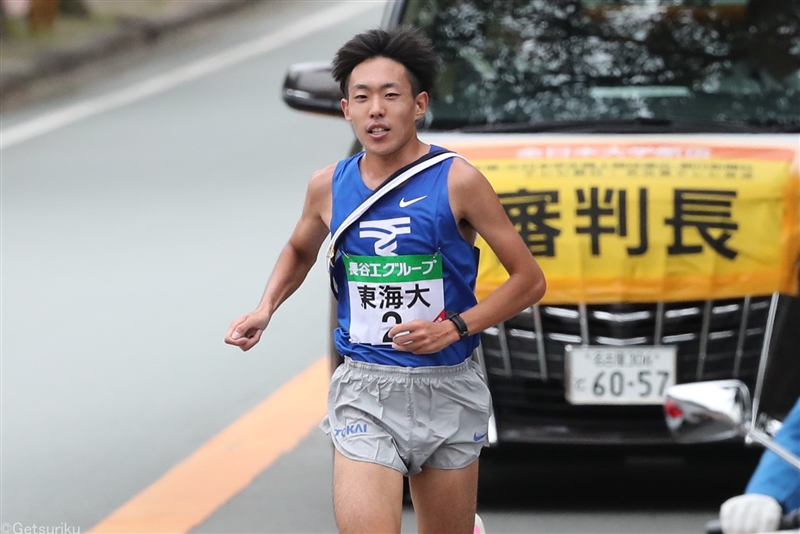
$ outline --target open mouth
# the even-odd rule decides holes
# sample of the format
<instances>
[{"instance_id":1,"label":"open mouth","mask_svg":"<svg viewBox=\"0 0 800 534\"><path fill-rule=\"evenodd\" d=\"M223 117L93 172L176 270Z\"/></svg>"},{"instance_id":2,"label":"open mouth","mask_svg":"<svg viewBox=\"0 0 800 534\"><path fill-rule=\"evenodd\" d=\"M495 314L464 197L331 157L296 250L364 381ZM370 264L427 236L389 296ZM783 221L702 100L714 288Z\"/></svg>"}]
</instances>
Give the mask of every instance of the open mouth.
<instances>
[{"instance_id":1,"label":"open mouth","mask_svg":"<svg viewBox=\"0 0 800 534\"><path fill-rule=\"evenodd\" d=\"M374 126L370 128L366 131L371 135L376 136L381 136L389 132L389 128L388 128L384 126Z\"/></svg>"}]
</instances>

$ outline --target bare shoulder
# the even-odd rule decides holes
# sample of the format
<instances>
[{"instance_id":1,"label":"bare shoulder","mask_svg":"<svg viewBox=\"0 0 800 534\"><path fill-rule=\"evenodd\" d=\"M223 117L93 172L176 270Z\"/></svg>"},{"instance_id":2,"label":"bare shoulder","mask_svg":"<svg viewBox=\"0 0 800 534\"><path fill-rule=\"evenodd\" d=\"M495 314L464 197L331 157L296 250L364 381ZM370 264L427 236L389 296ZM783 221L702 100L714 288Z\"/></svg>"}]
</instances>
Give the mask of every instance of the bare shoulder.
<instances>
[{"instance_id":1,"label":"bare shoulder","mask_svg":"<svg viewBox=\"0 0 800 534\"><path fill-rule=\"evenodd\" d=\"M309 182L308 189L310 195L315 195L319 194L330 193L334 173L336 168L336 164L332 164L314 172Z\"/></svg>"},{"instance_id":2,"label":"bare shoulder","mask_svg":"<svg viewBox=\"0 0 800 534\"><path fill-rule=\"evenodd\" d=\"M481 185L481 183L488 184L487 180L479 170L463 158L458 157L453 159L448 177L448 184L460 188L467 188Z\"/></svg>"},{"instance_id":3,"label":"bare shoulder","mask_svg":"<svg viewBox=\"0 0 800 534\"><path fill-rule=\"evenodd\" d=\"M448 176L448 192L450 199L451 208L457 219L467 218L472 207L485 201L487 196L495 197L494 190L484 175L475 167L467 161L461 158L454 158Z\"/></svg>"},{"instance_id":4,"label":"bare shoulder","mask_svg":"<svg viewBox=\"0 0 800 534\"><path fill-rule=\"evenodd\" d=\"M325 226L329 228L332 209L332 179L336 168L336 164L332 164L315 172L312 176L309 182L305 201L306 205L304 211L308 214L313 214L321 219Z\"/></svg>"}]
</instances>

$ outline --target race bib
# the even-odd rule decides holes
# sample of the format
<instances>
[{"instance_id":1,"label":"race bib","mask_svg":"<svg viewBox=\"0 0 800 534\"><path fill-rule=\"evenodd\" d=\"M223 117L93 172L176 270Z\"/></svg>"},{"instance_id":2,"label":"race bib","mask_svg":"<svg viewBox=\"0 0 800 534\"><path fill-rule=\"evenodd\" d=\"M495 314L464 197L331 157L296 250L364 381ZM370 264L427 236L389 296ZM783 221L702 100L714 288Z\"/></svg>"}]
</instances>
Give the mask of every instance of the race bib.
<instances>
[{"instance_id":1,"label":"race bib","mask_svg":"<svg viewBox=\"0 0 800 534\"><path fill-rule=\"evenodd\" d=\"M377 345L390 345L392 341L387 332L396 324L418 319L435 322L444 319L444 305L442 259L439 254L431 255L388 256L343 256L346 271L350 301L350 342Z\"/></svg>"}]
</instances>

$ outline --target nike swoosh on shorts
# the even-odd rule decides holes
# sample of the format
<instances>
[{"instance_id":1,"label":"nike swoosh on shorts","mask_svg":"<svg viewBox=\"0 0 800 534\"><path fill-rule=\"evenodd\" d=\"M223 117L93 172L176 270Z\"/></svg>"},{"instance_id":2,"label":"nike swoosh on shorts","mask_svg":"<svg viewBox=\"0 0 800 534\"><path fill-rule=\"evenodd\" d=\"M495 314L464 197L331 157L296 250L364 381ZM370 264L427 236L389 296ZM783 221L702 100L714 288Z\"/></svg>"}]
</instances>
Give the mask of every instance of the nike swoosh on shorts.
<instances>
[{"instance_id":1,"label":"nike swoosh on shorts","mask_svg":"<svg viewBox=\"0 0 800 534\"><path fill-rule=\"evenodd\" d=\"M473 440L476 442L480 441L485 438L488 434L489 433L479 434L475 433L473 437Z\"/></svg>"},{"instance_id":2,"label":"nike swoosh on shorts","mask_svg":"<svg viewBox=\"0 0 800 534\"><path fill-rule=\"evenodd\" d=\"M400 208L404 208L415 203L424 199L428 196L427 195L406 201L404 197L400 200L399 204Z\"/></svg>"}]
</instances>

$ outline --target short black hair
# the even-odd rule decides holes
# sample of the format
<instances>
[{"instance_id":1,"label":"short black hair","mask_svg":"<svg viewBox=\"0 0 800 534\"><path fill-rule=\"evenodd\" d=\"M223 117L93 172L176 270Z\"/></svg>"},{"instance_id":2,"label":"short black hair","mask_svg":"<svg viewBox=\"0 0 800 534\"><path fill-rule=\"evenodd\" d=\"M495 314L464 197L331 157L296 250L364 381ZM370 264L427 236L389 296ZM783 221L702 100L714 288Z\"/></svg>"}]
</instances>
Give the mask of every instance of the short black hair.
<instances>
[{"instance_id":1,"label":"short black hair","mask_svg":"<svg viewBox=\"0 0 800 534\"><path fill-rule=\"evenodd\" d=\"M423 91L431 93L436 75L436 59L430 39L416 29L409 26L400 26L391 30L375 29L356 35L338 50L333 61L333 77L339 84L343 95L347 97L348 93L347 88L350 76L354 68L366 60L378 57L388 58L402 64L405 68L414 96Z\"/></svg>"}]
</instances>

